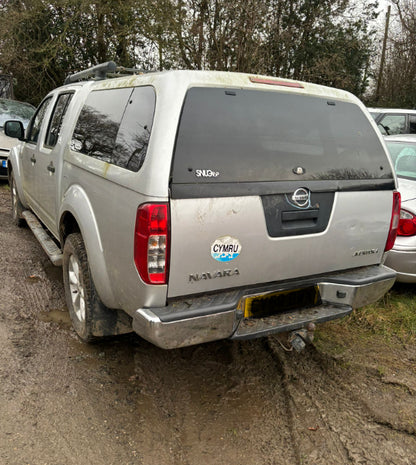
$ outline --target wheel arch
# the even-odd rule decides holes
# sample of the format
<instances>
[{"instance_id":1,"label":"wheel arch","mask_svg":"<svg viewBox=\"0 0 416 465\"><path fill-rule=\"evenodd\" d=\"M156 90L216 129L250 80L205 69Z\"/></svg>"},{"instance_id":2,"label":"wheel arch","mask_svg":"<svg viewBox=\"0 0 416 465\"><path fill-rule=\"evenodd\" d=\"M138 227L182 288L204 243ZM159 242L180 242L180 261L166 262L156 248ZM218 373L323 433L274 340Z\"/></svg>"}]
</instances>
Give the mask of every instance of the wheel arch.
<instances>
[{"instance_id":1,"label":"wheel arch","mask_svg":"<svg viewBox=\"0 0 416 465\"><path fill-rule=\"evenodd\" d=\"M110 308L119 308L115 298L110 278L107 271L107 266L104 255L100 232L98 227L93 209L86 193L81 186L72 185L65 194L61 205L61 209L59 225L59 232L61 247L63 248L67 236L72 233L76 232L80 233L84 241L91 273L96 289L100 298L105 305Z\"/></svg>"}]
</instances>

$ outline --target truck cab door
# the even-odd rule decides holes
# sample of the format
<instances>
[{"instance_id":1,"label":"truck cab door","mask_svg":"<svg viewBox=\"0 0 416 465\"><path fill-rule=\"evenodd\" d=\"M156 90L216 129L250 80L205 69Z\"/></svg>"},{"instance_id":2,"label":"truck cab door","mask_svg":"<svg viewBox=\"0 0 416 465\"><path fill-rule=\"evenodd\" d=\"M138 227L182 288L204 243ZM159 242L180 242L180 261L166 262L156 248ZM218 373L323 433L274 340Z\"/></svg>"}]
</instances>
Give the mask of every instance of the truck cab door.
<instances>
[{"instance_id":1,"label":"truck cab door","mask_svg":"<svg viewBox=\"0 0 416 465\"><path fill-rule=\"evenodd\" d=\"M28 127L25 144L23 146L21 156L22 182L25 197L32 208L37 212L37 199L38 195L37 190L39 186L39 169L38 158L39 145L41 142L44 131L46 118L52 97L47 97L40 105L31 120Z\"/></svg>"},{"instance_id":2,"label":"truck cab door","mask_svg":"<svg viewBox=\"0 0 416 465\"><path fill-rule=\"evenodd\" d=\"M60 182L60 176L62 164L62 152L59 138L63 120L70 101L72 100L73 92L66 92L58 95L47 123L45 136L38 146L37 157L37 170L38 175L37 184L37 193L36 198L39 217L49 229L55 233L56 225L56 217L57 199Z\"/></svg>"}]
</instances>

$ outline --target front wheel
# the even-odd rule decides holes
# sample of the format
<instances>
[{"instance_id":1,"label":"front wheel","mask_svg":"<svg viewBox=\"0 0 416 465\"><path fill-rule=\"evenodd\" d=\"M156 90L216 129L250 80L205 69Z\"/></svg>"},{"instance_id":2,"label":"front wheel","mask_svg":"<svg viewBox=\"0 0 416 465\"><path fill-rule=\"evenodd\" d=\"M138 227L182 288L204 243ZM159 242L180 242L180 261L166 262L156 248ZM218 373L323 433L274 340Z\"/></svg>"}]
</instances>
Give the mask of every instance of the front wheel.
<instances>
[{"instance_id":1,"label":"front wheel","mask_svg":"<svg viewBox=\"0 0 416 465\"><path fill-rule=\"evenodd\" d=\"M85 342L90 342L104 336L111 336L126 333L132 331L131 322L131 318L126 314L120 310L115 310L107 308L102 302L97 293L92 277L88 261L85 245L82 237L80 233L72 233L65 240L63 252L63 277L66 300L71 320L74 328L79 338Z\"/></svg>"},{"instance_id":2,"label":"front wheel","mask_svg":"<svg viewBox=\"0 0 416 465\"><path fill-rule=\"evenodd\" d=\"M12 212L13 222L19 227L21 227L26 223L22 215L24 209L19 197L14 177L13 172L12 173L10 179L11 203L12 201Z\"/></svg>"}]
</instances>

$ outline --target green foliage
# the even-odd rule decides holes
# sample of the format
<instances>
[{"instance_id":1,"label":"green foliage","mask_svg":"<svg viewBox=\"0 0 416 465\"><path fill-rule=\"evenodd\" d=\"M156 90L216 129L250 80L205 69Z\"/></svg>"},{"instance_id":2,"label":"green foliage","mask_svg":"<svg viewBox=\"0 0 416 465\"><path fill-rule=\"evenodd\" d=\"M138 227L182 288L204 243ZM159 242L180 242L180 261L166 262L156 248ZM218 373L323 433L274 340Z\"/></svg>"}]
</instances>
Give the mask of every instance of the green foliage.
<instances>
[{"instance_id":1,"label":"green foliage","mask_svg":"<svg viewBox=\"0 0 416 465\"><path fill-rule=\"evenodd\" d=\"M36 0L3 0L0 9L0 67L17 78L16 97L36 104L51 89L61 84L68 73L111 59L123 66L148 69L191 68L250 72L311 81L343 88L362 96L368 82L368 71L372 56L372 34L367 25L375 14L376 3L370 2L363 6L358 16L351 0L218 0Z\"/></svg>"},{"instance_id":2,"label":"green foliage","mask_svg":"<svg viewBox=\"0 0 416 465\"><path fill-rule=\"evenodd\" d=\"M17 80L16 97L37 104L49 90L63 84L66 75L70 72L113 59L123 66L130 67L135 64L138 50L142 47L138 40L139 13L134 2L129 0L101 0L94 2L83 0L53 0L49 2L42 0L5 0L0 10L0 66L4 72L11 72Z\"/></svg>"}]
</instances>

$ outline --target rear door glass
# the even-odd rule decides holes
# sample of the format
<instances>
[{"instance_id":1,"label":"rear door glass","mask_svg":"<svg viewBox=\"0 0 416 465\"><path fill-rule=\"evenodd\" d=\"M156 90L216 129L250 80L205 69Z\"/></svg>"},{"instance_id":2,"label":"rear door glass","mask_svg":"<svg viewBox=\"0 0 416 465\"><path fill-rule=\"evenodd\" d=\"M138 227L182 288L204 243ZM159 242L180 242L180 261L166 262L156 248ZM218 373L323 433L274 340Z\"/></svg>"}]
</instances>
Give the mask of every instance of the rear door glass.
<instances>
[{"instance_id":1,"label":"rear door glass","mask_svg":"<svg viewBox=\"0 0 416 465\"><path fill-rule=\"evenodd\" d=\"M393 177L386 155L378 137L361 109L352 103L302 95L252 90L208 88L191 88L186 95L178 130L172 174L172 183L201 183L291 181L305 180L343 180Z\"/></svg>"}]
</instances>

